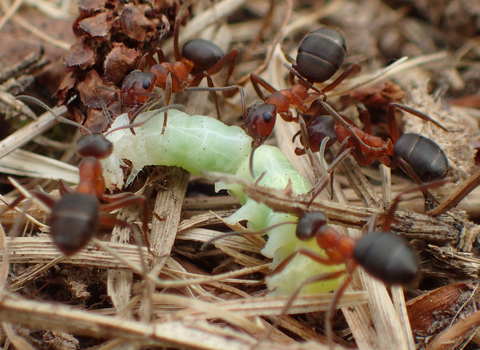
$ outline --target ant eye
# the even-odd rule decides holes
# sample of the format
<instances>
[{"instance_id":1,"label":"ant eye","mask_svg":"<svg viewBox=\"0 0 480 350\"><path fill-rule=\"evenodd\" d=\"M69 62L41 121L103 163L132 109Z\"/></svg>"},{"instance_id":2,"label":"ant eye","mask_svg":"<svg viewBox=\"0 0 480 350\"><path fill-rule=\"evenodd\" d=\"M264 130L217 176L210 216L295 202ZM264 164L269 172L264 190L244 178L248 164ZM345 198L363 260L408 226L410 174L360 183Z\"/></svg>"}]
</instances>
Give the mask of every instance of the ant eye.
<instances>
[{"instance_id":1,"label":"ant eye","mask_svg":"<svg viewBox=\"0 0 480 350\"><path fill-rule=\"evenodd\" d=\"M142 81L142 85L143 89L148 90L150 86L150 83L149 79L145 78L147 79L145 79Z\"/></svg>"},{"instance_id":2,"label":"ant eye","mask_svg":"<svg viewBox=\"0 0 480 350\"><path fill-rule=\"evenodd\" d=\"M271 121L272 117L271 113L270 112L266 112L262 114L263 120L264 122L268 124Z\"/></svg>"}]
</instances>

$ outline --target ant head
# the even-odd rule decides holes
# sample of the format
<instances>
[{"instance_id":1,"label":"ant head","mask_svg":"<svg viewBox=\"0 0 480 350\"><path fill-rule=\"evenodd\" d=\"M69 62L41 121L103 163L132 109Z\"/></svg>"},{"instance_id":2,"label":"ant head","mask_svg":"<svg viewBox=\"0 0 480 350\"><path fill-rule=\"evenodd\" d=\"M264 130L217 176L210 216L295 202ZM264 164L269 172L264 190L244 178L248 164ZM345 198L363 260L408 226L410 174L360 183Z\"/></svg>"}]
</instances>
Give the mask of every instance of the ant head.
<instances>
[{"instance_id":1,"label":"ant head","mask_svg":"<svg viewBox=\"0 0 480 350\"><path fill-rule=\"evenodd\" d=\"M253 168L253 158L255 149L262 145L272 133L276 119L277 107L273 104L266 104L262 101L258 101L247 109L244 124L245 124L246 132L249 136L253 138L252 147L252 152L250 156L250 171L252 178L255 178Z\"/></svg>"},{"instance_id":2,"label":"ant head","mask_svg":"<svg viewBox=\"0 0 480 350\"><path fill-rule=\"evenodd\" d=\"M258 101L247 109L246 115L245 122L246 133L254 139L254 143L257 147L265 142L266 140L271 134L275 125L277 109L275 105L271 104L266 104L262 101Z\"/></svg>"},{"instance_id":3,"label":"ant head","mask_svg":"<svg viewBox=\"0 0 480 350\"><path fill-rule=\"evenodd\" d=\"M296 234L297 238L302 241L307 241L317 236L319 232L323 231L327 226L327 218L324 213L320 211L310 212L305 213L302 217L300 217L297 223Z\"/></svg>"},{"instance_id":4,"label":"ant head","mask_svg":"<svg viewBox=\"0 0 480 350\"><path fill-rule=\"evenodd\" d=\"M124 104L128 105L132 105L136 103L145 103L151 96L153 90L155 86L156 76L154 73L148 72L143 72L139 70L135 70L128 74L124 81L122 85L122 100Z\"/></svg>"},{"instance_id":5,"label":"ant head","mask_svg":"<svg viewBox=\"0 0 480 350\"><path fill-rule=\"evenodd\" d=\"M77 141L77 153L81 158L92 157L99 159L104 159L108 157L112 154L113 150L113 144L102 134L91 134L85 136L81 138Z\"/></svg>"},{"instance_id":6,"label":"ant head","mask_svg":"<svg viewBox=\"0 0 480 350\"><path fill-rule=\"evenodd\" d=\"M326 145L327 150L329 148L338 141L338 136L335 130L335 120L332 116L328 115L323 115L321 116L317 116L311 120L307 127L307 131L309 140L310 147L312 152L317 152L320 150L320 146L322 142L326 137L330 138Z\"/></svg>"}]
</instances>

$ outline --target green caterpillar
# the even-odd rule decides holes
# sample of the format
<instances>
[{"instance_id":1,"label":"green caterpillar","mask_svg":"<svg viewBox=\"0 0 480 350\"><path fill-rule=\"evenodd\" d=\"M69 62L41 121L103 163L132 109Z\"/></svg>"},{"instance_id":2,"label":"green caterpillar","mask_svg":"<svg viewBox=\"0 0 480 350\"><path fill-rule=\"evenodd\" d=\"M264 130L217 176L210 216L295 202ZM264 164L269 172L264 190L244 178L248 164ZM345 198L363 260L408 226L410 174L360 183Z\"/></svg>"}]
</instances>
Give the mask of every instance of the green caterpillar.
<instances>
[{"instance_id":1,"label":"green caterpillar","mask_svg":"<svg viewBox=\"0 0 480 350\"><path fill-rule=\"evenodd\" d=\"M131 174L127 180L129 184L146 165L178 166L194 174L214 171L234 174L241 178L252 180L249 168L249 156L252 150L252 139L238 126L227 126L218 120L200 115L191 116L177 110L169 110L168 121L165 133L161 134L163 123L163 113L155 116L140 127L135 128L135 136L129 129L119 130L106 136L114 145L114 153L103 162L104 174L108 189L124 187L123 172L121 168L125 159L132 163ZM284 189L290 180L294 192L302 195L311 190L305 179L297 172L279 149L272 146L262 145L255 152L253 169L255 174L264 174L258 185L280 189ZM255 231L259 231L279 223L296 221L297 217L289 214L273 212L271 209L248 198L240 185L220 182L216 184L216 190L227 189L231 195L238 198L243 207L227 220L232 223L247 219L249 228ZM291 294L302 281L311 276L343 269L344 265L336 266L323 266L302 255L298 255L283 271L270 277L267 281L268 287L279 294ZM265 256L273 258L273 266L277 265L287 256L295 250L305 248L320 252L315 240L305 243L298 240L295 235L295 224L278 226L268 231L269 239L262 252ZM338 284L337 280L312 284L304 288L303 293L327 292L333 290ZM127 113L116 118L113 128L129 124ZM156 113L156 110L140 114L136 121L140 122Z\"/></svg>"}]
</instances>

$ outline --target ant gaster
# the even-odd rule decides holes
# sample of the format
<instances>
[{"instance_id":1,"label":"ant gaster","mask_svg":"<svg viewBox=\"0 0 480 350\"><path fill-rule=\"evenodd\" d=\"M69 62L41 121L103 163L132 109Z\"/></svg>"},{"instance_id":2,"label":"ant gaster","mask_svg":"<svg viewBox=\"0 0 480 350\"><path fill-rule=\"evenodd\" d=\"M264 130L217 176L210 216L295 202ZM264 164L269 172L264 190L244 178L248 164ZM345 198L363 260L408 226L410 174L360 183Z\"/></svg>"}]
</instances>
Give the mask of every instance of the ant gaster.
<instances>
[{"instance_id":1,"label":"ant gaster","mask_svg":"<svg viewBox=\"0 0 480 350\"><path fill-rule=\"evenodd\" d=\"M149 72L144 72L137 70L130 73L124 80L121 91L123 103L128 106L134 106L129 112L130 122L134 121L133 115L151 96L155 96L152 92L156 85L165 91L165 106L170 105L171 95L182 90L187 91L210 91L212 99L216 105L217 115L220 119L220 114L215 91L230 91L235 90L240 92L243 111L245 107L243 87L236 85L228 86L228 82L233 73L238 54L238 49L231 49L226 55L215 43L202 39L193 39L185 43L180 54L179 43L179 28L181 24L181 12L191 3L187 1L182 7L176 17L174 31L174 47L175 63L165 62L165 57L161 48L156 49L159 60L158 64L149 53L142 58L141 66L145 58L150 67ZM224 87L215 87L211 75L215 74L230 61L230 63ZM198 87L205 77L208 83L208 88ZM167 111L165 111L164 125L161 133L164 133L167 121Z\"/></svg>"}]
</instances>

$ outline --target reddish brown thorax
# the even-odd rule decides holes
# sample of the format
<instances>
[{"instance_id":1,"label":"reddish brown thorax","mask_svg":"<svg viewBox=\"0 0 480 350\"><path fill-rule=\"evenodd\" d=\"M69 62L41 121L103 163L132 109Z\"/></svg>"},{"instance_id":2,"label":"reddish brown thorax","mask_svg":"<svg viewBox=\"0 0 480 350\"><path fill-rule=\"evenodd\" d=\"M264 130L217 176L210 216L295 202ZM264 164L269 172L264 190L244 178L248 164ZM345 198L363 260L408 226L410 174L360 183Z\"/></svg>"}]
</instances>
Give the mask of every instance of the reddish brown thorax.
<instances>
[{"instance_id":1,"label":"reddish brown thorax","mask_svg":"<svg viewBox=\"0 0 480 350\"><path fill-rule=\"evenodd\" d=\"M79 183L77 187L77 192L79 193L88 194L100 198L103 194L105 190L105 181L103 177L102 167L100 161L93 157L88 157L81 160L79 167L79 172L80 178Z\"/></svg>"}]
</instances>

